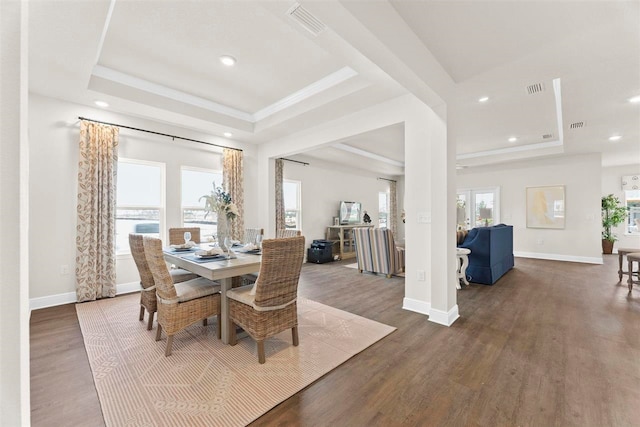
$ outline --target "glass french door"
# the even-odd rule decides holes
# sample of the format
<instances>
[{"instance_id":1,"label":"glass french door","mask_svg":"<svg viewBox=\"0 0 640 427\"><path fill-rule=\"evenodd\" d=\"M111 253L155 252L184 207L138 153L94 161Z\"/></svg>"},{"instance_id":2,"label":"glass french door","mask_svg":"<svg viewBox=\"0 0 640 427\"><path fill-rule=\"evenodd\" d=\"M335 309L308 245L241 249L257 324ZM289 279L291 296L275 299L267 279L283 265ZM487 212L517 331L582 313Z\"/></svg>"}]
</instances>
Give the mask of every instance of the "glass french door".
<instances>
[{"instance_id":1,"label":"glass french door","mask_svg":"<svg viewBox=\"0 0 640 427\"><path fill-rule=\"evenodd\" d=\"M499 187L492 187L490 188L462 189L457 191L456 223L458 229L470 229L476 227L496 225L500 222L499 213Z\"/></svg>"}]
</instances>

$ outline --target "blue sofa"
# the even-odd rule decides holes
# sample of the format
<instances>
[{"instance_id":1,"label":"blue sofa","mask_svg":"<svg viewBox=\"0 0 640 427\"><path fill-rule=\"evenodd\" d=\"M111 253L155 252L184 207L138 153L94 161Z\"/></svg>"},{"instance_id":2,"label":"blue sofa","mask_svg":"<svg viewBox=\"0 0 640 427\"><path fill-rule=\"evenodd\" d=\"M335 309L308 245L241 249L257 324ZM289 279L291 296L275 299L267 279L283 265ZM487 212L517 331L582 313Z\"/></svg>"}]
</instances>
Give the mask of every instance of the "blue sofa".
<instances>
[{"instance_id":1,"label":"blue sofa","mask_svg":"<svg viewBox=\"0 0 640 427\"><path fill-rule=\"evenodd\" d=\"M471 250L469 257L469 264L466 270L466 278L471 282L492 285L514 266L513 245L513 227L509 225L499 224L499 225L488 227L480 227L470 230L463 242L457 246Z\"/></svg>"}]
</instances>

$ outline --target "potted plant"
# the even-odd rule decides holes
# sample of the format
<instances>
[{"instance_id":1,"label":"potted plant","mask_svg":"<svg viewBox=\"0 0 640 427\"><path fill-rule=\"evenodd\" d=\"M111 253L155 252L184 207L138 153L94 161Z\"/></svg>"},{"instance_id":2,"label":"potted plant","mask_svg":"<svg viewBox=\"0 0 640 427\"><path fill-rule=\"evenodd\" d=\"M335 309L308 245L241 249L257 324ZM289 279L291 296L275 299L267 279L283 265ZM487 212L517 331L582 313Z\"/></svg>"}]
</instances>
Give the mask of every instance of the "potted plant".
<instances>
[{"instance_id":1,"label":"potted plant","mask_svg":"<svg viewBox=\"0 0 640 427\"><path fill-rule=\"evenodd\" d=\"M622 205L618 197L617 197L612 194L610 194L601 198L602 220L602 224L603 228L602 233L602 244L603 254L611 254L613 249L614 243L617 239L616 235L612 233L612 228L617 226L623 223L628 213L628 209Z\"/></svg>"}]
</instances>

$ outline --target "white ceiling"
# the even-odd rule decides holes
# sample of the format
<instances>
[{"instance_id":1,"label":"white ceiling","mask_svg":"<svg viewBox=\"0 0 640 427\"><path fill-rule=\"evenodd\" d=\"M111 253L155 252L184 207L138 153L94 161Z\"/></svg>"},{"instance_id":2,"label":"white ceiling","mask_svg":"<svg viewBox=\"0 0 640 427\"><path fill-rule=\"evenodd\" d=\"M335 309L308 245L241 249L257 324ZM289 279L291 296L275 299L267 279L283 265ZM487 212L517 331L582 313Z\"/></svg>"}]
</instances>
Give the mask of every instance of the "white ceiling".
<instances>
[{"instance_id":1,"label":"white ceiling","mask_svg":"<svg viewBox=\"0 0 640 427\"><path fill-rule=\"evenodd\" d=\"M602 152L604 165L640 162L640 105L627 102L630 97L640 95L640 1L606 1L345 1L303 2L303 7L328 27L316 37L287 15L294 1L57 1L33 1L29 3L30 91L92 106L95 99L107 100L112 110L221 135L225 131L233 131L235 139L257 144L329 121L369 106L409 92L431 105L444 101L447 105L450 141L456 144L460 164L472 165L504 160L515 149L523 156ZM296 156L301 160L353 165L391 175L403 174L403 127L399 123ZM223 66L217 58L230 54L239 60L233 68ZM527 85L542 84L541 93L527 94ZM615 144L607 140L614 132L624 136ZM571 130L570 123L585 121L583 129ZM491 97L487 103L476 102L481 95Z\"/></svg>"}]
</instances>

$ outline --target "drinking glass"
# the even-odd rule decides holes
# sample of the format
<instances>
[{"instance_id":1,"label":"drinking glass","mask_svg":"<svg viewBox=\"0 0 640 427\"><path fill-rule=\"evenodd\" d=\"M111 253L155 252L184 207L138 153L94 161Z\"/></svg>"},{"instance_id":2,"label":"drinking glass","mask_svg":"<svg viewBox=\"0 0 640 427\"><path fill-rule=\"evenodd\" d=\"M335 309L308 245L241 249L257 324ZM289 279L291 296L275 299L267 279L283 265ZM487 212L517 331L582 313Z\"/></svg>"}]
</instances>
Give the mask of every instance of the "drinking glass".
<instances>
[{"instance_id":1,"label":"drinking glass","mask_svg":"<svg viewBox=\"0 0 640 427\"><path fill-rule=\"evenodd\" d=\"M233 243L231 238L227 236L227 237L224 238L224 240L223 244L227 251L227 259L231 258L230 257L231 248Z\"/></svg>"},{"instance_id":2,"label":"drinking glass","mask_svg":"<svg viewBox=\"0 0 640 427\"><path fill-rule=\"evenodd\" d=\"M185 244L189 244L188 243L191 239L191 233L187 231L188 232L185 232L183 236L185 241Z\"/></svg>"},{"instance_id":3,"label":"drinking glass","mask_svg":"<svg viewBox=\"0 0 640 427\"><path fill-rule=\"evenodd\" d=\"M261 247L263 236L260 234L259 233L256 237L256 247L259 249L261 249Z\"/></svg>"}]
</instances>

